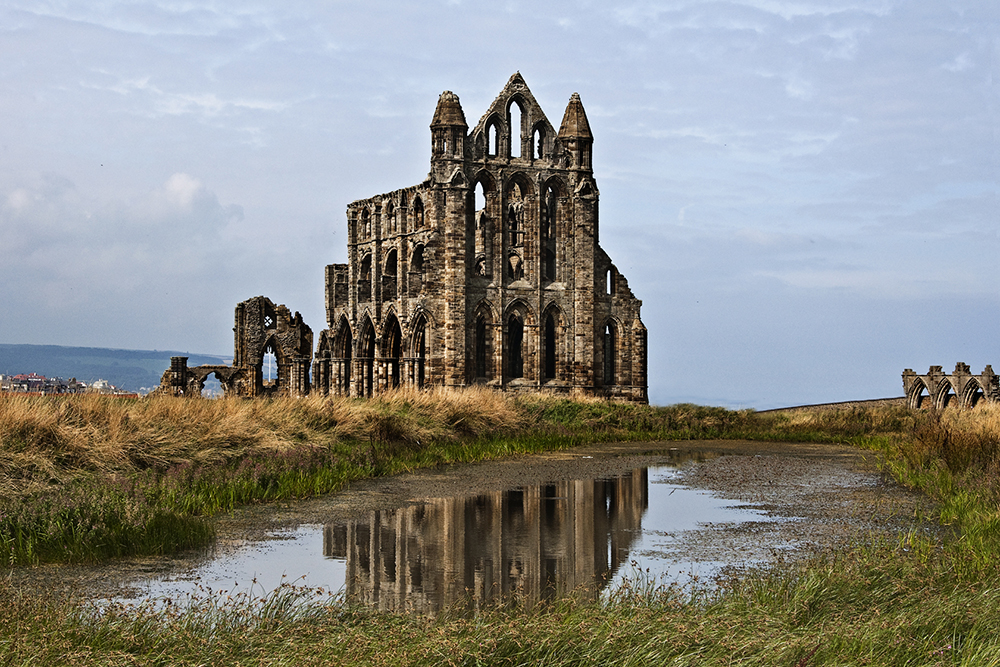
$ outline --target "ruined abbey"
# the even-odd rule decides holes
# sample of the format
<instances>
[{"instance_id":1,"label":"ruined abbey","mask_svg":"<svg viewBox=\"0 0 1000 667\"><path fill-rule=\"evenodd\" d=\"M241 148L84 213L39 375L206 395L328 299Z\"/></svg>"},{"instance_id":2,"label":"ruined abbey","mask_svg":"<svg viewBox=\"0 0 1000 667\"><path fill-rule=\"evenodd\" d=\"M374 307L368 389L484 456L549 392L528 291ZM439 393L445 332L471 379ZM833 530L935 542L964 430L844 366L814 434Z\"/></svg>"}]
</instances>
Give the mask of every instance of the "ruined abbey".
<instances>
[{"instance_id":1,"label":"ruined abbey","mask_svg":"<svg viewBox=\"0 0 1000 667\"><path fill-rule=\"evenodd\" d=\"M543 391L647 402L647 332L639 317L641 304L599 244L599 194L592 167L593 136L579 95L572 94L557 132L552 126L519 73L515 73L476 125L470 130L458 97L449 90L441 94L431 122L430 173L422 183L356 201L347 206L348 262L325 267L327 328L320 333L315 358L302 345L313 334L298 316L260 296L238 305L234 362L231 370L187 368L185 358L176 358L163 379L162 392L194 393L213 372L228 393L250 396L275 393L365 396L398 386L458 388L478 383L508 391ZM263 380L261 365L267 351L274 353L279 369L274 380Z\"/></svg>"}]
</instances>

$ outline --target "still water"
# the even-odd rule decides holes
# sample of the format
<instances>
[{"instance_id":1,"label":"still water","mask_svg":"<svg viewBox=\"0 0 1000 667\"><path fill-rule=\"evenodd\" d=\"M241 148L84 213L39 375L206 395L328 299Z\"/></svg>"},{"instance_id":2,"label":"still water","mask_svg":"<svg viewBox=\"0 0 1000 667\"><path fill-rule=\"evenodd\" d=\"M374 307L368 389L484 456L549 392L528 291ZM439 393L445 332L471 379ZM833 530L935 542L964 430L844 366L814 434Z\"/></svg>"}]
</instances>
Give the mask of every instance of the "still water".
<instances>
[{"instance_id":1,"label":"still water","mask_svg":"<svg viewBox=\"0 0 1000 667\"><path fill-rule=\"evenodd\" d=\"M734 552L725 560L704 559L690 549L685 537L695 531L791 520L770 515L761 508L680 484L678 468L668 466L637 469L608 479L580 479L526 486L484 494L429 499L394 510L371 512L364 519L325 525L305 525L209 558L194 568L138 584L139 600L164 598L181 599L206 595L263 594L287 583L335 593L382 610L407 610L431 614L464 600L476 606L500 597L512 596L529 604L579 589L611 591L639 573L658 580L684 583L694 576L709 578L726 565L747 565L747 559Z\"/></svg>"}]
</instances>

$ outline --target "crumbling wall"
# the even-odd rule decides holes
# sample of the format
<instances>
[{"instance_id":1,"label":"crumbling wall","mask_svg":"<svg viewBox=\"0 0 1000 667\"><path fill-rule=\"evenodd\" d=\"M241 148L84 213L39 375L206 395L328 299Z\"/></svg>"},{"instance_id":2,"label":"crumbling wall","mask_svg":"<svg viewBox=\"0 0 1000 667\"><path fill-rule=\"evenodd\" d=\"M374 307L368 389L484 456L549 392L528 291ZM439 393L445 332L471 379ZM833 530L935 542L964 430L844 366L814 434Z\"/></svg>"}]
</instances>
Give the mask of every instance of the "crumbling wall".
<instances>
[{"instance_id":1,"label":"crumbling wall","mask_svg":"<svg viewBox=\"0 0 1000 667\"><path fill-rule=\"evenodd\" d=\"M903 371L902 380L908 406L913 409L930 406L939 410L951 405L963 408L972 408L981 400L993 403L1000 402L1000 380L993 370L991 365L987 365L981 374L972 374L969 366L963 362L958 362L952 374L946 374L940 366L930 366L927 374L919 375L909 368Z\"/></svg>"},{"instance_id":2,"label":"crumbling wall","mask_svg":"<svg viewBox=\"0 0 1000 667\"><path fill-rule=\"evenodd\" d=\"M189 396L200 396L206 380L213 374L219 379L225 396L255 397L260 396L306 396L310 390L310 372L312 357L313 333L297 311L293 316L285 305L275 305L268 297L258 296L239 303L235 310L233 366L206 365L188 368L187 357L171 357L171 367L162 376L160 385L154 393L162 395ZM276 364L276 373L269 379L264 371L263 364L266 354L273 354Z\"/></svg>"},{"instance_id":3,"label":"crumbling wall","mask_svg":"<svg viewBox=\"0 0 1000 667\"><path fill-rule=\"evenodd\" d=\"M440 97L431 122L431 171L421 184L352 202L347 209L348 262L326 267L327 329L321 333L317 357L316 388L323 393L362 396L400 385L458 387L481 383L510 391L526 390L603 396L647 402L647 333L640 316L641 305L599 244L599 194L591 165L593 137L579 95L572 94L558 131L551 125L519 73L514 75L471 131L457 96L446 90Z\"/></svg>"}]
</instances>

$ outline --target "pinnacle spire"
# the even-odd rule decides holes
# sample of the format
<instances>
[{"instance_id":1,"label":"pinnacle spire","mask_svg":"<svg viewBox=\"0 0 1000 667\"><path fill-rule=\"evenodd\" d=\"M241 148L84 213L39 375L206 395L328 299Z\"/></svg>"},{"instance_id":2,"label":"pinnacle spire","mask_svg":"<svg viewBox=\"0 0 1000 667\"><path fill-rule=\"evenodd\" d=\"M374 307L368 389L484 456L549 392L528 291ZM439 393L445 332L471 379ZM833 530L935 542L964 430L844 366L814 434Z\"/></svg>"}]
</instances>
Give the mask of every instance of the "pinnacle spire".
<instances>
[{"instance_id":1,"label":"pinnacle spire","mask_svg":"<svg viewBox=\"0 0 1000 667\"><path fill-rule=\"evenodd\" d=\"M574 92L571 97L566 109L558 134L560 139L564 139L571 138L593 140L593 138L585 111L578 93Z\"/></svg>"},{"instance_id":2,"label":"pinnacle spire","mask_svg":"<svg viewBox=\"0 0 1000 667\"><path fill-rule=\"evenodd\" d=\"M450 91L446 90L441 94L431 123L431 127L444 126L455 126L468 127L458 96Z\"/></svg>"}]
</instances>

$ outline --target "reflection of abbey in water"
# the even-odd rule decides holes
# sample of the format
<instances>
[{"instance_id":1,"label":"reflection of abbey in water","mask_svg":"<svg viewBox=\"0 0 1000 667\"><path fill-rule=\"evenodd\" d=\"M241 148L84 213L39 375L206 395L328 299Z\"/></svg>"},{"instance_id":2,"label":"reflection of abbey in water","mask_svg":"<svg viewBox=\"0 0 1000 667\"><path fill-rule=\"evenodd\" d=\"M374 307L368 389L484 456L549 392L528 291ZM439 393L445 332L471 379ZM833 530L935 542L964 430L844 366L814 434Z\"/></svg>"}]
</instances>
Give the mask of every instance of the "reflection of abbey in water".
<instances>
[{"instance_id":1,"label":"reflection of abbey in water","mask_svg":"<svg viewBox=\"0 0 1000 667\"><path fill-rule=\"evenodd\" d=\"M433 613L470 595L476 606L498 596L515 596L529 604L583 587L598 589L613 576L639 534L641 518L648 504L648 474L644 468L611 480L577 480L462 498L432 499L423 504L395 510L372 513L369 520L325 528L324 555L347 560L346 591L348 598L387 610L408 610Z\"/></svg>"}]
</instances>

